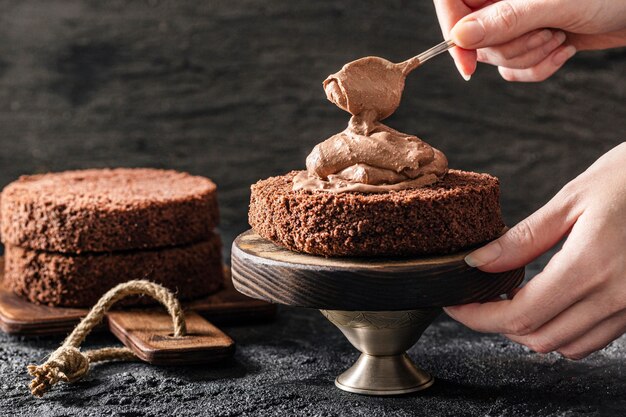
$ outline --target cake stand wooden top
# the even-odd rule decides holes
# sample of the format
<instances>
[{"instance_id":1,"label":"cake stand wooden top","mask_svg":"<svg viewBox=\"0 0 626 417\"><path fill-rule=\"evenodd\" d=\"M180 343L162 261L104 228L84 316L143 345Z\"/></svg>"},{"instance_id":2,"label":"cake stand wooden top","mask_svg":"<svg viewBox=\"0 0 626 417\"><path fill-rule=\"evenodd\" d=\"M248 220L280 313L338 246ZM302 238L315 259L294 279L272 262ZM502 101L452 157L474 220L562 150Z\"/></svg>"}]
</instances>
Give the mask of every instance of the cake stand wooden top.
<instances>
[{"instance_id":1,"label":"cake stand wooden top","mask_svg":"<svg viewBox=\"0 0 626 417\"><path fill-rule=\"evenodd\" d=\"M235 289L251 297L281 304L330 310L367 311L406 310L428 307L437 307L489 300L520 285L524 276L524 268L506 272L491 274L470 267L463 261L467 251L445 256L434 257L386 259L380 258L324 258L290 251L262 238L252 231L248 231L235 238L232 249L232 276Z\"/></svg>"}]
</instances>

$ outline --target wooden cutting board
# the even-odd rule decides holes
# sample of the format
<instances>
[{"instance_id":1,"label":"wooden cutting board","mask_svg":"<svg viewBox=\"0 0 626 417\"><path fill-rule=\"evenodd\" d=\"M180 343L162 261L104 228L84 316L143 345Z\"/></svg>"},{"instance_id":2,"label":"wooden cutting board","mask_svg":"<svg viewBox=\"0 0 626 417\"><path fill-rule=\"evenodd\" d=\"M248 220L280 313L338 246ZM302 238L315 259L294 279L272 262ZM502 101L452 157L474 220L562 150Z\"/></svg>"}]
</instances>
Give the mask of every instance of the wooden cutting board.
<instances>
[{"instance_id":1,"label":"wooden cutting board","mask_svg":"<svg viewBox=\"0 0 626 417\"><path fill-rule=\"evenodd\" d=\"M157 311L138 311L112 311L107 314L109 329L124 345L132 350L139 359L155 365L187 365L217 362L231 357L235 350L235 343L229 336L194 312L186 312L185 319L188 335L176 338L172 334L172 319L168 314Z\"/></svg>"},{"instance_id":2,"label":"wooden cutting board","mask_svg":"<svg viewBox=\"0 0 626 417\"><path fill-rule=\"evenodd\" d=\"M68 334L87 313L88 309L53 307L31 303L16 295L6 288L3 277L4 265L4 259L0 256L0 329L6 333L18 335L45 335ZM216 324L243 324L268 320L274 317L276 309L275 305L262 301L253 299L241 294L234 289L230 274L230 269L226 268L224 288L218 292L203 298L182 304L186 311L193 311ZM163 310L153 307L152 310L163 312ZM103 323L100 329L105 329L107 323Z\"/></svg>"}]
</instances>

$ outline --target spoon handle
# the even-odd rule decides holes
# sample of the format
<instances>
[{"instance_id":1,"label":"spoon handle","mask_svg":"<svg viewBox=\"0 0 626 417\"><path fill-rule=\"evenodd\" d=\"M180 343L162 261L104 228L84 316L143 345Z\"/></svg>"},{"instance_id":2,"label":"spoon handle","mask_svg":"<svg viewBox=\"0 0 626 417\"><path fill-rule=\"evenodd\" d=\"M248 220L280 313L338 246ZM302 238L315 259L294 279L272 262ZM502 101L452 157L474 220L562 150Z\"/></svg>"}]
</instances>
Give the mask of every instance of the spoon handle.
<instances>
[{"instance_id":1,"label":"spoon handle","mask_svg":"<svg viewBox=\"0 0 626 417\"><path fill-rule=\"evenodd\" d=\"M446 40L425 51L418 55L403 62L397 65L402 66L403 74L406 75L413 70L428 60L446 51L455 46L454 42L450 40Z\"/></svg>"}]
</instances>

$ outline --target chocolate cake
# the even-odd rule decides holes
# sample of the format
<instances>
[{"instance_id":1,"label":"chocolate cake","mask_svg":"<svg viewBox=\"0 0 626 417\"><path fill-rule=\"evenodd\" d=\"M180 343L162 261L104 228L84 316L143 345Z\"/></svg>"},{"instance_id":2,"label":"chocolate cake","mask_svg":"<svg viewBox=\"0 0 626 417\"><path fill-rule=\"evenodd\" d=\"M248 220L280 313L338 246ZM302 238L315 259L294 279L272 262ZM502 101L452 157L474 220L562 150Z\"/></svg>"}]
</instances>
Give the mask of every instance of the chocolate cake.
<instances>
[{"instance_id":1,"label":"chocolate cake","mask_svg":"<svg viewBox=\"0 0 626 417\"><path fill-rule=\"evenodd\" d=\"M119 283L134 279L148 279L162 284L175 291L181 299L203 296L220 288L223 282L221 242L214 229L218 222L218 210L215 184L209 179L169 170L123 169L98 169L25 176L6 186L0 197L0 226L2 241L6 245L5 283L16 293L33 302L57 306L90 307L108 290Z\"/></svg>"},{"instance_id":2,"label":"chocolate cake","mask_svg":"<svg viewBox=\"0 0 626 417\"><path fill-rule=\"evenodd\" d=\"M448 254L483 243L498 236L504 227L499 206L499 181L490 175L449 169L447 158L442 151L431 146L416 136L400 132L381 122L394 113L400 103L406 76L420 65L420 56L396 64L379 57L365 57L345 64L340 71L327 77L323 84L327 99L352 115L346 129L317 144L306 159L306 171L294 171L286 175L260 181L252 186L249 223L259 235L291 250L329 257L411 256Z\"/></svg>"},{"instance_id":3,"label":"chocolate cake","mask_svg":"<svg viewBox=\"0 0 626 417\"><path fill-rule=\"evenodd\" d=\"M252 188L249 223L259 235L291 250L324 256L407 256L451 253L486 242L498 236L504 227L499 206L499 181L491 175L455 170L449 170L446 176L438 182L424 187L383 193L335 193L294 190L292 180L299 172L295 171L283 176L273 177L257 182Z\"/></svg>"},{"instance_id":4,"label":"chocolate cake","mask_svg":"<svg viewBox=\"0 0 626 417\"><path fill-rule=\"evenodd\" d=\"M174 291L181 301L206 295L219 289L223 283L223 267L221 259L221 242L218 235L212 235L208 240L188 245L161 249L95 254L69 255L22 248L15 246L5 246L5 281L14 292L32 302L56 306L77 307L89 307L95 304L104 293L115 285L134 279L146 279L163 285ZM146 298L139 301L153 302L152 298Z\"/></svg>"},{"instance_id":5,"label":"chocolate cake","mask_svg":"<svg viewBox=\"0 0 626 417\"><path fill-rule=\"evenodd\" d=\"M218 209L215 184L209 179L169 170L145 169L95 169L25 176L10 184L3 190L0 205L1 234L3 242L11 245L64 253L101 252L182 245L206 239L218 222Z\"/></svg>"}]
</instances>

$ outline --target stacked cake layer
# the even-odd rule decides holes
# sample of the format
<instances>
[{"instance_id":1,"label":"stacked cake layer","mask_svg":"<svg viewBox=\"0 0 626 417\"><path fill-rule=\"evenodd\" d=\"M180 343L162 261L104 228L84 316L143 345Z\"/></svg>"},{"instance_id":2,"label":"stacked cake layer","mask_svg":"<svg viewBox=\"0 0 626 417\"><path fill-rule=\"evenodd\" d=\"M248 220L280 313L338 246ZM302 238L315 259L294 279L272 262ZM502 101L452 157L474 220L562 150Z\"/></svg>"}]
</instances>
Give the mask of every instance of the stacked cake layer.
<instances>
[{"instance_id":1,"label":"stacked cake layer","mask_svg":"<svg viewBox=\"0 0 626 417\"><path fill-rule=\"evenodd\" d=\"M282 176L273 177L257 182L251 189L251 199L248 222L259 235L290 250L329 257L413 256L449 254L492 240L501 234L504 227L499 204L499 183L497 178L484 174L455 170L450 170L444 178L436 183L419 188L381 193L365 193L353 192L339 193L293 190L293 179L299 173L295 171Z\"/></svg>"},{"instance_id":2,"label":"stacked cake layer","mask_svg":"<svg viewBox=\"0 0 626 417\"><path fill-rule=\"evenodd\" d=\"M103 169L65 172L21 177L3 190L0 202L0 225L5 251L5 280L13 291L33 302L61 306L90 306L107 290L119 283L134 279L148 279L162 284L175 291L181 300L202 296L219 289L223 281L220 238L214 230L219 218L215 184L210 179L172 171L149 169Z\"/></svg>"}]
</instances>

